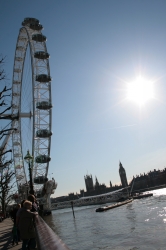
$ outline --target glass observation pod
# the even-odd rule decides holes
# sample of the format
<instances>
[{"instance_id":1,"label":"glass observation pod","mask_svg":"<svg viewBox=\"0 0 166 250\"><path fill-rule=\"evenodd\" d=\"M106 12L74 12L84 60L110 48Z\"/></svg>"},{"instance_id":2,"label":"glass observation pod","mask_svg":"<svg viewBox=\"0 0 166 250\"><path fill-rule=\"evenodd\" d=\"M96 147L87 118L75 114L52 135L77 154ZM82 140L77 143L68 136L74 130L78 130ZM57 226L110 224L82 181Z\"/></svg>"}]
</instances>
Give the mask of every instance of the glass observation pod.
<instances>
[{"instance_id":1,"label":"glass observation pod","mask_svg":"<svg viewBox=\"0 0 166 250\"><path fill-rule=\"evenodd\" d=\"M17 145L21 145L20 142L15 141L13 144L14 145L19 146Z\"/></svg>"},{"instance_id":2,"label":"glass observation pod","mask_svg":"<svg viewBox=\"0 0 166 250\"><path fill-rule=\"evenodd\" d=\"M28 24L39 24L39 20L35 18L24 18L24 22L23 20L22 24L24 26Z\"/></svg>"},{"instance_id":3,"label":"glass observation pod","mask_svg":"<svg viewBox=\"0 0 166 250\"><path fill-rule=\"evenodd\" d=\"M24 165L17 164L15 167L15 169L19 169L18 170L22 168L23 166Z\"/></svg>"},{"instance_id":4,"label":"glass observation pod","mask_svg":"<svg viewBox=\"0 0 166 250\"><path fill-rule=\"evenodd\" d=\"M23 61L23 58L19 57L16 57L15 60L18 61Z\"/></svg>"},{"instance_id":5,"label":"glass observation pod","mask_svg":"<svg viewBox=\"0 0 166 250\"><path fill-rule=\"evenodd\" d=\"M19 108L19 106L15 104L14 105L13 103L12 108L15 109Z\"/></svg>"},{"instance_id":6,"label":"glass observation pod","mask_svg":"<svg viewBox=\"0 0 166 250\"><path fill-rule=\"evenodd\" d=\"M21 82L19 81L13 81L13 84L21 84Z\"/></svg>"},{"instance_id":7,"label":"glass observation pod","mask_svg":"<svg viewBox=\"0 0 166 250\"><path fill-rule=\"evenodd\" d=\"M14 69L14 72L19 73L21 72L21 69Z\"/></svg>"},{"instance_id":8,"label":"glass observation pod","mask_svg":"<svg viewBox=\"0 0 166 250\"><path fill-rule=\"evenodd\" d=\"M21 154L20 153L16 153L15 155L14 153L14 157L21 157Z\"/></svg>"},{"instance_id":9,"label":"glass observation pod","mask_svg":"<svg viewBox=\"0 0 166 250\"><path fill-rule=\"evenodd\" d=\"M48 179L44 176L39 176L35 178L34 179L34 183L37 184L44 184Z\"/></svg>"},{"instance_id":10,"label":"glass observation pod","mask_svg":"<svg viewBox=\"0 0 166 250\"><path fill-rule=\"evenodd\" d=\"M45 36L41 34L36 34L32 35L32 40L36 41L37 42L45 42L46 40L46 36Z\"/></svg>"},{"instance_id":11,"label":"glass observation pod","mask_svg":"<svg viewBox=\"0 0 166 250\"><path fill-rule=\"evenodd\" d=\"M50 156L46 155L40 155L36 157L35 160L36 163L46 163L50 161L51 160Z\"/></svg>"},{"instance_id":12,"label":"glass observation pod","mask_svg":"<svg viewBox=\"0 0 166 250\"><path fill-rule=\"evenodd\" d=\"M39 52L35 52L34 55L35 58L41 59L45 60L43 59L48 59L50 57L49 53L42 51L37 51Z\"/></svg>"},{"instance_id":13,"label":"glass observation pod","mask_svg":"<svg viewBox=\"0 0 166 250\"><path fill-rule=\"evenodd\" d=\"M21 37L20 35L19 40L24 41L28 40L27 39L26 37L22 36Z\"/></svg>"},{"instance_id":14,"label":"glass observation pod","mask_svg":"<svg viewBox=\"0 0 166 250\"><path fill-rule=\"evenodd\" d=\"M24 176L20 175L21 176L17 176L17 180L20 180L24 178Z\"/></svg>"},{"instance_id":15,"label":"glass observation pod","mask_svg":"<svg viewBox=\"0 0 166 250\"><path fill-rule=\"evenodd\" d=\"M34 23L32 23L28 25L30 28L30 29L39 31L43 29L43 26L40 24Z\"/></svg>"},{"instance_id":16,"label":"glass observation pod","mask_svg":"<svg viewBox=\"0 0 166 250\"><path fill-rule=\"evenodd\" d=\"M36 75L36 81L46 83L44 82L49 82L53 79L48 75L44 74L39 74L41 75Z\"/></svg>"},{"instance_id":17,"label":"glass observation pod","mask_svg":"<svg viewBox=\"0 0 166 250\"><path fill-rule=\"evenodd\" d=\"M16 134L20 133L19 132L19 130L15 130L11 133Z\"/></svg>"},{"instance_id":18,"label":"glass observation pod","mask_svg":"<svg viewBox=\"0 0 166 250\"><path fill-rule=\"evenodd\" d=\"M22 46L17 46L17 50L22 51L24 51L26 49Z\"/></svg>"},{"instance_id":19,"label":"glass observation pod","mask_svg":"<svg viewBox=\"0 0 166 250\"><path fill-rule=\"evenodd\" d=\"M21 93L16 93L16 92L11 95L15 96L19 96L20 94Z\"/></svg>"},{"instance_id":20,"label":"glass observation pod","mask_svg":"<svg viewBox=\"0 0 166 250\"><path fill-rule=\"evenodd\" d=\"M52 136L52 132L50 130L44 129L42 130L40 130L36 131L36 137L43 138L47 138L51 136Z\"/></svg>"},{"instance_id":21,"label":"glass observation pod","mask_svg":"<svg viewBox=\"0 0 166 250\"><path fill-rule=\"evenodd\" d=\"M52 106L51 102L47 101L40 101L42 102L37 102L36 104L36 108L43 110L51 109L52 107Z\"/></svg>"}]
</instances>

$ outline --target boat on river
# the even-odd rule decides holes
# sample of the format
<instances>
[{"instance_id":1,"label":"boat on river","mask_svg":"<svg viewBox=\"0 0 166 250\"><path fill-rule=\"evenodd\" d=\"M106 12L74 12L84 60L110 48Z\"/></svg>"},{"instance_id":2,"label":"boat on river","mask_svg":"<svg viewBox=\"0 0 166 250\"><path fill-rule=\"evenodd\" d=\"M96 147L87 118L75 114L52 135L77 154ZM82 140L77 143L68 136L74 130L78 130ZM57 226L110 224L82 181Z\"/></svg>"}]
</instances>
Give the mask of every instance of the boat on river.
<instances>
[{"instance_id":1,"label":"boat on river","mask_svg":"<svg viewBox=\"0 0 166 250\"><path fill-rule=\"evenodd\" d=\"M108 206L101 207L96 209L96 212L102 212L115 208L125 205L133 201L133 199L129 199L122 202L119 202L115 204Z\"/></svg>"},{"instance_id":2,"label":"boat on river","mask_svg":"<svg viewBox=\"0 0 166 250\"><path fill-rule=\"evenodd\" d=\"M78 199L72 201L68 201L53 203L51 205L52 210L67 208L71 207L71 202L73 202L73 206L76 207L92 205L105 204L105 203L116 202L128 199L129 195L128 188L130 188L131 187L126 187L115 191L93 196L82 197Z\"/></svg>"},{"instance_id":3,"label":"boat on river","mask_svg":"<svg viewBox=\"0 0 166 250\"><path fill-rule=\"evenodd\" d=\"M147 198L153 196L153 193L148 193L144 194L137 194L132 196L133 199L138 199Z\"/></svg>"}]
</instances>

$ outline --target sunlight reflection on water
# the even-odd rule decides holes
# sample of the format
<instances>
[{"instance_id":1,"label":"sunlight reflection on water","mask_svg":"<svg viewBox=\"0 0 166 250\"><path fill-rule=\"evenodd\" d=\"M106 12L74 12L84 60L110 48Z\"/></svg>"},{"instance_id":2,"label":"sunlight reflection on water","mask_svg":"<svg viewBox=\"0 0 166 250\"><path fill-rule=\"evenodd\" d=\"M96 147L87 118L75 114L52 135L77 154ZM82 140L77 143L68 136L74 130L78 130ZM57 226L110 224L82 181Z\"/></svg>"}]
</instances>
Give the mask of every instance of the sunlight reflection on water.
<instances>
[{"instance_id":1,"label":"sunlight reflection on water","mask_svg":"<svg viewBox=\"0 0 166 250\"><path fill-rule=\"evenodd\" d=\"M145 199L135 200L131 203L102 213L96 213L95 209L100 206L91 206L78 208L74 208L75 212L75 218L73 220L72 209L54 210L51 216L45 217L46 221L51 227L68 246L72 250L95 250L99 249L124 250L134 250L138 249L143 250L151 250L156 249L165 250L166 212L166 188L164 189L149 191L155 194L153 196Z\"/></svg>"}]
</instances>

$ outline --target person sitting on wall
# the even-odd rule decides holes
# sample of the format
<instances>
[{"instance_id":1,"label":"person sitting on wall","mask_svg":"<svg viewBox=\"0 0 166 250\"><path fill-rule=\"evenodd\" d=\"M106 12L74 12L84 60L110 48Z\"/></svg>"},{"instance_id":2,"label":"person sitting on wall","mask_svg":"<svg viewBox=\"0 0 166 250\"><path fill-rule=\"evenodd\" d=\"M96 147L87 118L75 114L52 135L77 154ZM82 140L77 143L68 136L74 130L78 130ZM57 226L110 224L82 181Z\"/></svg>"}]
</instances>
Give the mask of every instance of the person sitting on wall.
<instances>
[{"instance_id":1,"label":"person sitting on wall","mask_svg":"<svg viewBox=\"0 0 166 250\"><path fill-rule=\"evenodd\" d=\"M32 209L32 204L30 201L26 200L23 204L23 208L25 208L20 212L19 217L19 221L18 225L20 233L21 238L23 242L22 245L22 250L26 250L27 249L27 245L30 249L35 249L36 246L35 231L34 225L35 217L38 213L29 211Z\"/></svg>"}]
</instances>

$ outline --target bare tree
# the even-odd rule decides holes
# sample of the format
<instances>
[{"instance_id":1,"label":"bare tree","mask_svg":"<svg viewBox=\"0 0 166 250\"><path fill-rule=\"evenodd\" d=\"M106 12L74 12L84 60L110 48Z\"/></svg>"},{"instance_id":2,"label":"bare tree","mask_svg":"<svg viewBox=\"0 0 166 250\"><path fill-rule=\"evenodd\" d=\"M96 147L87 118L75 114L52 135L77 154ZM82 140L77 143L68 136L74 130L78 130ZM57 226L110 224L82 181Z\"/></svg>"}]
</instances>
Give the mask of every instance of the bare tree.
<instances>
[{"instance_id":1,"label":"bare tree","mask_svg":"<svg viewBox=\"0 0 166 250\"><path fill-rule=\"evenodd\" d=\"M15 179L15 174L13 170L12 169L11 165L7 166L2 168L4 169L1 171L0 180L0 202L2 209L2 211L5 215L6 213L6 207L12 202L13 194L15 186L14 177Z\"/></svg>"},{"instance_id":2,"label":"bare tree","mask_svg":"<svg viewBox=\"0 0 166 250\"><path fill-rule=\"evenodd\" d=\"M11 114L4 116L2 115L4 114L12 108L12 106L5 102L6 98L11 96L11 88L8 88L5 83L5 85L0 92L0 105L1 109L3 106L3 108L0 112L0 119L8 119L12 118L11 115ZM4 83L5 82L6 84L7 77L4 70L5 57L4 58L1 54L0 56L0 82ZM3 129L0 134L3 135Z\"/></svg>"},{"instance_id":3,"label":"bare tree","mask_svg":"<svg viewBox=\"0 0 166 250\"><path fill-rule=\"evenodd\" d=\"M12 198L12 194L11 191L13 190L14 186L14 182L15 174L13 170L12 169L12 158L11 160L8 154L8 153L13 151L11 149L7 149L7 142L3 143L2 141L3 137L8 136L10 132L11 133L13 129L8 127L4 125L4 126L0 131L0 201L2 208L3 213L5 214L6 212L6 206L10 203ZM4 116L4 114L12 108L12 106L8 104L12 102L10 100L11 92L11 88L7 88L7 81L6 83L7 77L4 68L5 59L6 58L1 55L0 56L0 83L2 83L2 89L0 92L0 119L11 119L11 114Z\"/></svg>"},{"instance_id":4,"label":"bare tree","mask_svg":"<svg viewBox=\"0 0 166 250\"><path fill-rule=\"evenodd\" d=\"M2 120L8 119L12 119L12 115L10 114L5 114L8 111L12 108L12 107L13 106L9 105L9 101L11 94L11 88L7 87L7 81L6 83L7 77L4 68L5 59L6 58L1 55L0 56L0 81L2 84L2 89L0 92L0 119ZM13 130L14 129L10 127L4 126L5 127L0 130L0 157L5 154L6 154L11 151L10 150L6 151L6 145L3 145L1 141L4 136L8 136ZM4 114L6 115L4 117ZM11 101L10 102L11 104Z\"/></svg>"}]
</instances>

